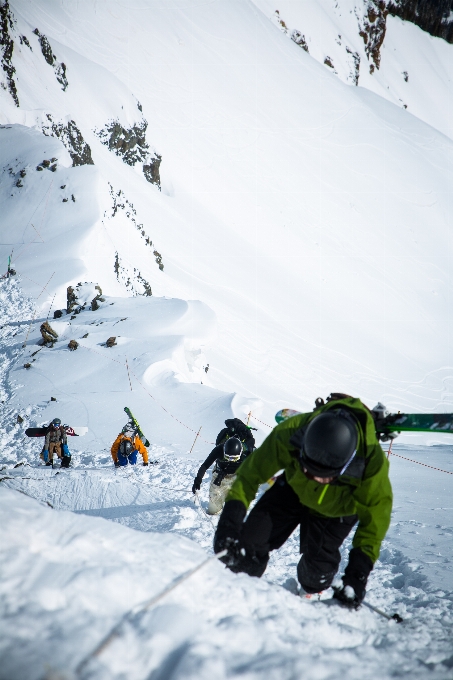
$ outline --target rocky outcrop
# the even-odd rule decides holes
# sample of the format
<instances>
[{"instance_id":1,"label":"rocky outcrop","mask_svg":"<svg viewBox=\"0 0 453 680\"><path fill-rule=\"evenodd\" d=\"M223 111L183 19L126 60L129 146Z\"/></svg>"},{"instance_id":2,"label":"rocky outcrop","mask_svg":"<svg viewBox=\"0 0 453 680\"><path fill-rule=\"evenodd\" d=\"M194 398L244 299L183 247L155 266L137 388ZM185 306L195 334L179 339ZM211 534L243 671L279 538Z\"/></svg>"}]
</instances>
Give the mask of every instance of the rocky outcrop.
<instances>
[{"instance_id":1,"label":"rocky outcrop","mask_svg":"<svg viewBox=\"0 0 453 680\"><path fill-rule=\"evenodd\" d=\"M309 53L309 49L305 37L299 30L295 29L291 32L291 40L294 42L308 53Z\"/></svg>"},{"instance_id":2,"label":"rocky outcrop","mask_svg":"<svg viewBox=\"0 0 453 680\"><path fill-rule=\"evenodd\" d=\"M72 160L73 166L90 165L94 164L91 154L91 148L85 141L82 134L78 128L74 120L71 120L65 124L59 121L54 121L51 114L46 114L48 123L42 125L42 132L47 136L52 136L58 138L64 145L68 151Z\"/></svg>"},{"instance_id":3,"label":"rocky outcrop","mask_svg":"<svg viewBox=\"0 0 453 680\"><path fill-rule=\"evenodd\" d=\"M8 0L4 0L0 5L0 44L1 58L0 58L2 69L5 75L6 83L2 82L0 85L10 93L16 106L19 107L19 102L16 84L14 79L15 69L12 63L12 59L14 47L14 42L10 33L14 28L14 21L9 6Z\"/></svg>"},{"instance_id":4,"label":"rocky outcrop","mask_svg":"<svg viewBox=\"0 0 453 680\"><path fill-rule=\"evenodd\" d=\"M47 321L40 325L40 331L42 338L42 344L52 347L58 338L58 335L54 329L50 325Z\"/></svg>"},{"instance_id":5,"label":"rocky outcrop","mask_svg":"<svg viewBox=\"0 0 453 680\"><path fill-rule=\"evenodd\" d=\"M365 52L368 58L372 62L370 65L370 73L374 73L375 68L379 70L381 57L380 52L385 37L386 29L386 19L388 12L385 0L368 0L365 8L366 12L361 21L359 19L359 34L363 39L365 46Z\"/></svg>"},{"instance_id":6,"label":"rocky outcrop","mask_svg":"<svg viewBox=\"0 0 453 680\"><path fill-rule=\"evenodd\" d=\"M151 152L149 145L146 140L147 120L143 120L129 128L125 128L116 120L108 122L103 129L94 131L104 145L105 145L114 153L122 159L124 163L134 166L138 163L142 164L143 173L148 182L152 183L160 189L161 184L160 179L160 165L163 158L155 152Z\"/></svg>"},{"instance_id":7,"label":"rocky outcrop","mask_svg":"<svg viewBox=\"0 0 453 680\"><path fill-rule=\"evenodd\" d=\"M66 313L74 315L78 314L89 308L94 311L99 308L98 301L102 302L106 300L102 297L102 290L100 286L96 284L87 282L83 283L79 282L75 287L71 286L67 287L67 306Z\"/></svg>"},{"instance_id":8,"label":"rocky outcrop","mask_svg":"<svg viewBox=\"0 0 453 680\"><path fill-rule=\"evenodd\" d=\"M140 272L135 266L131 272L124 266L118 252L115 252L114 270L117 280L123 284L126 288L135 295L152 296L152 288L148 281L142 277Z\"/></svg>"},{"instance_id":9,"label":"rocky outcrop","mask_svg":"<svg viewBox=\"0 0 453 680\"><path fill-rule=\"evenodd\" d=\"M348 78L348 81L352 82L357 87L359 82L360 68L360 63L361 61L360 56L357 52L353 52L350 48L346 46L346 51L350 58L351 59L350 64L350 70Z\"/></svg>"},{"instance_id":10,"label":"rocky outcrop","mask_svg":"<svg viewBox=\"0 0 453 680\"><path fill-rule=\"evenodd\" d=\"M53 68L57 80L61 86L61 90L65 91L68 86L68 81L66 75L66 65L62 62L58 64L57 58L53 51L48 39L45 35L41 34L37 28L32 32L38 36L43 56L46 61Z\"/></svg>"},{"instance_id":11,"label":"rocky outcrop","mask_svg":"<svg viewBox=\"0 0 453 680\"><path fill-rule=\"evenodd\" d=\"M138 223L136 210L133 205L125 196L122 190L116 192L110 184L110 193L113 202L111 215L104 214L105 218L109 217L113 218L120 211L122 212L140 234L146 245L153 249L153 242L147 234L142 223ZM162 259L162 255L154 248L153 253L157 264L160 270L164 271L164 265ZM119 266L117 260L115 263L115 273L119 279L117 268ZM152 291L148 283L146 290ZM147 282L143 279L142 279L143 286ZM146 295L152 295L149 291ZM137 276L141 279L140 274Z\"/></svg>"}]
</instances>

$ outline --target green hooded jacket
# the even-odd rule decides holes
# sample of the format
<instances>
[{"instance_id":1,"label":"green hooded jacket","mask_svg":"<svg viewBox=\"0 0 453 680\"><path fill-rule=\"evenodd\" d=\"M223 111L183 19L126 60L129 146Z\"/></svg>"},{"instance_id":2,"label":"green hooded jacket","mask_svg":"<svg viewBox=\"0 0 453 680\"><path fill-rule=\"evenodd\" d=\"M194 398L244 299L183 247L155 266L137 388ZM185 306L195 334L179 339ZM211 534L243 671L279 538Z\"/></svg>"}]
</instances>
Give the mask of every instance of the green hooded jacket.
<instances>
[{"instance_id":1,"label":"green hooded jacket","mask_svg":"<svg viewBox=\"0 0 453 680\"><path fill-rule=\"evenodd\" d=\"M358 548L374 562L378 559L381 543L389 527L392 507L392 490L389 478L389 464L376 436L374 421L370 412L359 399L348 397L327 402L313 412L297 415L277 425L261 446L254 451L239 467L236 479L225 501L240 500L247 509L257 493L258 487L283 468L287 481L294 490L303 505L308 507L313 513L329 517L357 515L359 521L353 540L353 547ZM323 485L307 478L301 469L298 459L299 451L296 443L289 441L316 416L330 409L339 407L349 409L359 422L357 453L344 474L331 484Z\"/></svg>"}]
</instances>

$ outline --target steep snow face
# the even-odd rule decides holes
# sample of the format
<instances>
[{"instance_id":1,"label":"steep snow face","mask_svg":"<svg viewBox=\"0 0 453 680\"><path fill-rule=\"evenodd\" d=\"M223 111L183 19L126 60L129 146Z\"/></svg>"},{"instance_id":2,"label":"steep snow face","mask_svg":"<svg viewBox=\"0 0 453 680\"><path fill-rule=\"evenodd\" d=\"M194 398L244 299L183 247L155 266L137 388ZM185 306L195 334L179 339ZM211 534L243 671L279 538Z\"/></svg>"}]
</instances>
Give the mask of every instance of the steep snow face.
<instances>
[{"instance_id":1,"label":"steep snow face","mask_svg":"<svg viewBox=\"0 0 453 680\"><path fill-rule=\"evenodd\" d=\"M452 45L439 38L434 38L413 24L392 16L388 14L387 3L374 0L308 0L299 3L288 0L276 3L271 0L252 0L255 5L289 38L344 82L365 87L398 106L402 107L453 139L451 112L453 105L453 89L450 84L453 80Z\"/></svg>"},{"instance_id":2,"label":"steep snow face","mask_svg":"<svg viewBox=\"0 0 453 680\"><path fill-rule=\"evenodd\" d=\"M19 108L8 89L1 89L3 139L13 160L7 136L24 132L20 125L60 137L58 149L48 136L33 163L54 157L60 159L54 172L33 170L14 188L25 158L12 171L5 166L2 210L9 220L2 223L1 254L5 263L13 242L28 249L15 263L28 293L37 296L55 271L40 300L45 318L55 292L54 306L64 307L66 286L81 280L96 281L108 295L150 293L204 301L217 315L219 336L206 358L212 387L255 397L265 402L260 418L271 427L275 411L282 405L311 410L314 397L338 390L359 395L372 406L379 398L392 410L445 410L451 400L450 310L451 282L451 141L407 112L365 89L347 86L270 23L254 5L245 1L127 3L55 2L10 2L9 36L14 43L11 61ZM27 236L11 239L11 223ZM30 273L44 262L38 278Z\"/></svg>"}]
</instances>

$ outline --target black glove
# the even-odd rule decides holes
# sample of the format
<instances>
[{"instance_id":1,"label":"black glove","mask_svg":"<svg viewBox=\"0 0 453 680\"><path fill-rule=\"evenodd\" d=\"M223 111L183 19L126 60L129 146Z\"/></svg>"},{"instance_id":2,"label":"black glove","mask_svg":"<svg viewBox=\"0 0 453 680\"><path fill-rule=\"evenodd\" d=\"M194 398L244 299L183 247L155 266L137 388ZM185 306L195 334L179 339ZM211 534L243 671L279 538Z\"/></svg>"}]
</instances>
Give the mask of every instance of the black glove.
<instances>
[{"instance_id":1,"label":"black glove","mask_svg":"<svg viewBox=\"0 0 453 680\"><path fill-rule=\"evenodd\" d=\"M121 466L120 465L119 461L114 461L114 465L116 469L117 468Z\"/></svg>"},{"instance_id":2,"label":"black glove","mask_svg":"<svg viewBox=\"0 0 453 680\"><path fill-rule=\"evenodd\" d=\"M229 552L223 557L219 559L231 568L237 565L241 557L241 552L240 537L243 521L246 514L246 509L243 503L237 500L231 500L226 503L218 523L214 539L214 552L218 553L226 549Z\"/></svg>"},{"instance_id":3,"label":"black glove","mask_svg":"<svg viewBox=\"0 0 453 680\"><path fill-rule=\"evenodd\" d=\"M148 466L148 462L143 462L143 466Z\"/></svg>"},{"instance_id":4,"label":"black glove","mask_svg":"<svg viewBox=\"0 0 453 680\"><path fill-rule=\"evenodd\" d=\"M195 477L194 482L192 488L192 493L195 494L201 487L202 478L198 477Z\"/></svg>"},{"instance_id":5,"label":"black glove","mask_svg":"<svg viewBox=\"0 0 453 680\"><path fill-rule=\"evenodd\" d=\"M366 555L358 548L354 548L350 551L348 567L346 567L344 576L342 577L343 585L339 587L334 587L334 598L339 600L343 604L349 607L355 608L359 607L365 596L366 592L366 585L369 574L373 568L373 564L370 558Z\"/></svg>"}]
</instances>

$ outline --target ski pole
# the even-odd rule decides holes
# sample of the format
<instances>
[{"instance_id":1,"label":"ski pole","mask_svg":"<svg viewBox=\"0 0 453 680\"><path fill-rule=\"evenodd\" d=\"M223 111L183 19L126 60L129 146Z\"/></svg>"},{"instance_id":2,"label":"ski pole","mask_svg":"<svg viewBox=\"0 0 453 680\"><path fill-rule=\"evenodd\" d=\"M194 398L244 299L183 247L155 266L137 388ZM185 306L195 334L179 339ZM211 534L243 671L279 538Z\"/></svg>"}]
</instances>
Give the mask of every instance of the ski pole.
<instances>
[{"instance_id":1,"label":"ski pole","mask_svg":"<svg viewBox=\"0 0 453 680\"><path fill-rule=\"evenodd\" d=\"M397 623L402 623L403 619L400 615L396 613L392 615L390 615L378 608L372 605L365 601L362 601L362 605L363 604L370 609L376 613L382 616L388 620L393 620Z\"/></svg>"},{"instance_id":2,"label":"ski pole","mask_svg":"<svg viewBox=\"0 0 453 680\"><path fill-rule=\"evenodd\" d=\"M184 573L167 586L166 588L156 595L143 603L138 605L125 614L115 627L111 631L97 646L94 650L81 661L75 669L76 675L79 675L92 658L100 655L110 644L114 639L120 635L120 630L122 626L130 617L146 611L149 609L173 590L201 569L210 562L219 559L227 554L228 550L224 550L209 557L200 564Z\"/></svg>"}]
</instances>

